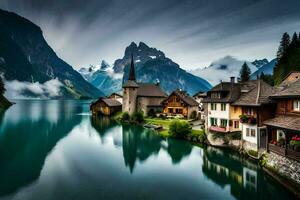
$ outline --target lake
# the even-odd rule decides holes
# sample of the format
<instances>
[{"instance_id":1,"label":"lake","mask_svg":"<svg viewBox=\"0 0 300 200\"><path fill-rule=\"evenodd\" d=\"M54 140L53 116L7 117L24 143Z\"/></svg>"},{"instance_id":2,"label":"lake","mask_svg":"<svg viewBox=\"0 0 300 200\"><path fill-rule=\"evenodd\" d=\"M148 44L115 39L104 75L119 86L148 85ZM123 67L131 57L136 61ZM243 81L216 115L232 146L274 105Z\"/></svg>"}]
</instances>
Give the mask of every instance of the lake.
<instances>
[{"instance_id":1,"label":"lake","mask_svg":"<svg viewBox=\"0 0 300 200\"><path fill-rule=\"evenodd\" d=\"M142 127L129 125L121 125L107 118L102 117L94 118L89 114L89 101L83 101L67 100L63 101L29 100L20 100L8 110L0 115L0 199L33 200L50 200L70 199L75 200L104 199L252 199L292 199L293 197L288 191L264 173L256 163L242 158L236 152L210 147L198 147L187 142L173 139L162 139L153 132Z\"/></svg>"}]
</instances>

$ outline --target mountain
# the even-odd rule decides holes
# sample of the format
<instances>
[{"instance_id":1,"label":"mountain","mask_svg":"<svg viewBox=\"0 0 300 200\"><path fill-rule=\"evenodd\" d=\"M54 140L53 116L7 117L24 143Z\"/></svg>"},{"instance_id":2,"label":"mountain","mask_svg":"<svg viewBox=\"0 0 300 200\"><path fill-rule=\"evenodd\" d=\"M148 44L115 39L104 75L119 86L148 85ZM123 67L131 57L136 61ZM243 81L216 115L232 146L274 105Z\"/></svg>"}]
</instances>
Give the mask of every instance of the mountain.
<instances>
[{"instance_id":1,"label":"mountain","mask_svg":"<svg viewBox=\"0 0 300 200\"><path fill-rule=\"evenodd\" d=\"M243 60L239 60L231 56L226 56L213 62L207 67L194 70L191 71L191 73L197 76L204 77L213 85L217 85L220 81L225 81L230 79L228 78L232 76L236 77L239 77L240 70L244 62L246 62L252 72L254 72L258 69L255 65L248 61Z\"/></svg>"},{"instance_id":2,"label":"mountain","mask_svg":"<svg viewBox=\"0 0 300 200\"><path fill-rule=\"evenodd\" d=\"M265 57L264 59L258 60L253 61L252 64L254 65L258 68L259 68L269 63L269 62Z\"/></svg>"},{"instance_id":3,"label":"mountain","mask_svg":"<svg viewBox=\"0 0 300 200\"><path fill-rule=\"evenodd\" d=\"M112 67L109 67L105 70L99 70L93 73L91 77L87 79L91 83L102 90L107 96L112 92L120 92L122 89L122 83L128 79L129 67L131 59L131 55L132 53L135 65L136 77L138 82L149 83L155 83L159 80L161 88L167 93L170 93L178 88L185 90L191 95L199 91L208 91L212 86L205 80L199 77L195 76L180 68L181 67L169 58L167 58L163 52L154 48L149 47L141 41L138 46L136 43L132 42L125 50L123 58L117 59L114 63Z\"/></svg>"},{"instance_id":4,"label":"mountain","mask_svg":"<svg viewBox=\"0 0 300 200\"><path fill-rule=\"evenodd\" d=\"M93 97L97 97L103 95L101 91L89 83L76 71L68 64L57 56L56 54L44 39L42 31L39 27L28 20L16 14L9 12L0 9L0 72L4 74L4 78L11 84L22 84L27 91L17 91L25 96L30 96L32 93L38 96L45 91L42 90L46 88L51 90L46 92L43 96L52 97L54 96L46 96L54 89L59 91L59 95L55 96L55 98L72 98ZM60 88L40 87L40 86L52 80L55 80L60 83L55 85ZM33 89L31 89L40 83L38 91Z\"/></svg>"},{"instance_id":5,"label":"mountain","mask_svg":"<svg viewBox=\"0 0 300 200\"><path fill-rule=\"evenodd\" d=\"M278 59L274 59L272 60L259 68L258 70L251 74L250 78L253 79L255 79L263 73L266 75L271 75L273 74L273 70L276 64L277 60Z\"/></svg>"}]
</instances>

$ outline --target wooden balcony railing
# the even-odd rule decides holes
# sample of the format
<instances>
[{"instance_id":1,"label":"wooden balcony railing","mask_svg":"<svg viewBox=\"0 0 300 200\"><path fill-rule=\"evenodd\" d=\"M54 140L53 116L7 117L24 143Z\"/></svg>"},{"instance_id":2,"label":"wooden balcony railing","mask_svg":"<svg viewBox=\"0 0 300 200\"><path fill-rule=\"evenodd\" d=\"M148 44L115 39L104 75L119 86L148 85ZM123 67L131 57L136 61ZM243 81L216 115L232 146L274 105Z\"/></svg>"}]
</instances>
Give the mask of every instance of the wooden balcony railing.
<instances>
[{"instance_id":1,"label":"wooden balcony railing","mask_svg":"<svg viewBox=\"0 0 300 200\"><path fill-rule=\"evenodd\" d=\"M300 152L292 150L293 149L288 149L272 144L269 143L268 147L269 151L279 154L279 155L287 157L295 160L300 161Z\"/></svg>"},{"instance_id":2,"label":"wooden balcony railing","mask_svg":"<svg viewBox=\"0 0 300 200\"><path fill-rule=\"evenodd\" d=\"M210 129L208 130L219 132L225 132L223 133L227 132L225 127L212 126L208 128Z\"/></svg>"}]
</instances>

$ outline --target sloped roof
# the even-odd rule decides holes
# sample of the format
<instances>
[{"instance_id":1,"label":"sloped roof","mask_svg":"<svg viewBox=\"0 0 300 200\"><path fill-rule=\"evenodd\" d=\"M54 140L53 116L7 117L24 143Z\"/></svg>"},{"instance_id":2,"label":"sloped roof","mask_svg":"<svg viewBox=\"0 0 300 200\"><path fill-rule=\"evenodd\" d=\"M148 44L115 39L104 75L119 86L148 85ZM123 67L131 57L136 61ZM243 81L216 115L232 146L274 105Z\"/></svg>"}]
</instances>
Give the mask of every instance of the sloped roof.
<instances>
[{"instance_id":1,"label":"sloped roof","mask_svg":"<svg viewBox=\"0 0 300 200\"><path fill-rule=\"evenodd\" d=\"M300 129L300 117L294 117L283 115L285 116L281 115L283 116L278 116L274 118L264 121L264 124L267 125L271 126L278 127L291 130L299 131Z\"/></svg>"},{"instance_id":2,"label":"sloped roof","mask_svg":"<svg viewBox=\"0 0 300 200\"><path fill-rule=\"evenodd\" d=\"M162 90L159 85L155 84L143 83L139 83L138 86L137 96L140 97L167 97L167 96Z\"/></svg>"},{"instance_id":3,"label":"sloped roof","mask_svg":"<svg viewBox=\"0 0 300 200\"><path fill-rule=\"evenodd\" d=\"M276 93L277 94L272 95L272 98L289 98L293 97L297 98L300 97L300 79L298 79L298 80L294 82L289 85L286 86L280 89L282 90Z\"/></svg>"},{"instance_id":4,"label":"sloped roof","mask_svg":"<svg viewBox=\"0 0 300 200\"><path fill-rule=\"evenodd\" d=\"M110 107L121 106L123 105L118 101L116 99L106 98L102 98L102 101Z\"/></svg>"},{"instance_id":5,"label":"sloped roof","mask_svg":"<svg viewBox=\"0 0 300 200\"><path fill-rule=\"evenodd\" d=\"M220 83L207 92L207 94L208 94L206 98L204 98L203 102L207 102L207 103L211 102L220 103L231 103L238 99L240 95L240 91L241 85L238 83L226 82L222 82ZM213 98L209 95L213 92L220 92L222 93L222 97L220 98Z\"/></svg>"},{"instance_id":6,"label":"sloped roof","mask_svg":"<svg viewBox=\"0 0 300 200\"><path fill-rule=\"evenodd\" d=\"M169 95L169 97L173 95L174 93L177 96L184 102L188 105L191 106L198 106L199 104L195 99L190 96L184 91L178 90L178 89L174 91ZM165 102L167 100L166 98Z\"/></svg>"},{"instance_id":7,"label":"sloped roof","mask_svg":"<svg viewBox=\"0 0 300 200\"><path fill-rule=\"evenodd\" d=\"M241 84L241 93L240 98L239 98L231 105L250 106L259 106L263 104L273 103L271 99L269 97L274 94L276 93L276 92L275 88L269 85L263 81L261 80L252 80Z\"/></svg>"}]
</instances>

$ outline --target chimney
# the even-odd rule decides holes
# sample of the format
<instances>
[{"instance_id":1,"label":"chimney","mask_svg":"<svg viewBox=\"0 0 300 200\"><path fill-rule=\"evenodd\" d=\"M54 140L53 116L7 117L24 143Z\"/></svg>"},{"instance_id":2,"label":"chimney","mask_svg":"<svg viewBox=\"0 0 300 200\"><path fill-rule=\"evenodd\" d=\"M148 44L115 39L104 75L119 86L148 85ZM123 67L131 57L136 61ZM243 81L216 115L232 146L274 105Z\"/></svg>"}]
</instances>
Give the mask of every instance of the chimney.
<instances>
[{"instance_id":1,"label":"chimney","mask_svg":"<svg viewBox=\"0 0 300 200\"><path fill-rule=\"evenodd\" d=\"M235 83L235 77L233 75L231 78L230 76L230 81L231 83Z\"/></svg>"}]
</instances>

